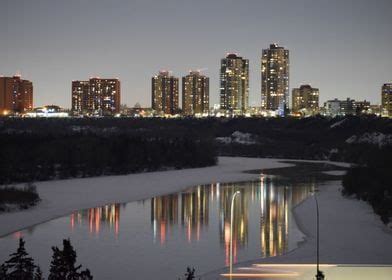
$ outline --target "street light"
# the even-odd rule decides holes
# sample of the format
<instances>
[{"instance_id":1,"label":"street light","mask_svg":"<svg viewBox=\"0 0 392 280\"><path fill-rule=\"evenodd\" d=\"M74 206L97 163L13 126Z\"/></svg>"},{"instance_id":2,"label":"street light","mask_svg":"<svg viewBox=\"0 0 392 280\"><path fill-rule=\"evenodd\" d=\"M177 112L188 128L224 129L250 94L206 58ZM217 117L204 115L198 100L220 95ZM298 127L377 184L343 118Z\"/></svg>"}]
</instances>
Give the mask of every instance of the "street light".
<instances>
[{"instance_id":1,"label":"street light","mask_svg":"<svg viewBox=\"0 0 392 280\"><path fill-rule=\"evenodd\" d=\"M314 195L316 206L317 224L317 233L316 231L317 237L317 242L316 240L317 246L317 268L315 278L316 276L316 280L324 280L325 278L325 276L323 272L319 270L319 209L317 197L316 193L318 190L316 189L314 193Z\"/></svg>"},{"instance_id":2,"label":"street light","mask_svg":"<svg viewBox=\"0 0 392 280\"><path fill-rule=\"evenodd\" d=\"M231 208L230 225L230 275L232 275L233 257L233 245L232 247L233 239L233 221L234 203L235 197L240 194L240 191L236 191L233 195L231 201Z\"/></svg>"}]
</instances>

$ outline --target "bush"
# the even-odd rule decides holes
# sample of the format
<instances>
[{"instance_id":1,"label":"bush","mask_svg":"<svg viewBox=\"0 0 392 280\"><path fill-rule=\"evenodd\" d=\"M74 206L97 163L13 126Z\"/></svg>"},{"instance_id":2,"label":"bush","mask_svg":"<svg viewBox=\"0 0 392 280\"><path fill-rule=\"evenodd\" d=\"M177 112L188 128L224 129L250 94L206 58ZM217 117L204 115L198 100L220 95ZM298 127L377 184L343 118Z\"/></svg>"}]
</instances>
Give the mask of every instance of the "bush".
<instances>
[{"instance_id":1,"label":"bush","mask_svg":"<svg viewBox=\"0 0 392 280\"><path fill-rule=\"evenodd\" d=\"M9 204L15 204L19 206L19 208L24 209L34 205L40 201L40 198L36 190L36 186L30 183L22 188L18 188L14 186L4 187L0 187L0 205ZM5 211L5 207L0 207L0 212L2 208Z\"/></svg>"}]
</instances>

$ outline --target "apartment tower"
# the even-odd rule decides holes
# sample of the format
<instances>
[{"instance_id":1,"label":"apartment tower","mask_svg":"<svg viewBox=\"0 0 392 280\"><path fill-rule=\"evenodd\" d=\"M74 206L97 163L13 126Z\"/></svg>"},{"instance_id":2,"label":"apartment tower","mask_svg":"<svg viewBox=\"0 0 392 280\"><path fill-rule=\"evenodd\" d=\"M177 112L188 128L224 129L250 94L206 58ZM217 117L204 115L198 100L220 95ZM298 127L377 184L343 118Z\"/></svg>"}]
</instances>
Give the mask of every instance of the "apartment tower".
<instances>
[{"instance_id":1,"label":"apartment tower","mask_svg":"<svg viewBox=\"0 0 392 280\"><path fill-rule=\"evenodd\" d=\"M16 75L12 77L0 77L0 113L4 115L10 114L21 113L32 110L33 108L33 83L28 80L21 79L21 77Z\"/></svg>"},{"instance_id":2,"label":"apartment tower","mask_svg":"<svg viewBox=\"0 0 392 280\"><path fill-rule=\"evenodd\" d=\"M199 71L191 71L188 75L182 78L182 107L183 115L188 116L192 116L196 114L208 114L209 108L209 78L203 75L201 75Z\"/></svg>"},{"instance_id":3,"label":"apartment tower","mask_svg":"<svg viewBox=\"0 0 392 280\"><path fill-rule=\"evenodd\" d=\"M179 109L179 78L170 75L169 71L160 71L158 75L152 77L152 109L158 114L162 114L173 115L178 113Z\"/></svg>"},{"instance_id":4,"label":"apartment tower","mask_svg":"<svg viewBox=\"0 0 392 280\"><path fill-rule=\"evenodd\" d=\"M311 115L317 114L319 110L319 88L314 88L309 85L302 85L298 88L294 88L292 91L292 111L294 114Z\"/></svg>"},{"instance_id":5,"label":"apartment tower","mask_svg":"<svg viewBox=\"0 0 392 280\"><path fill-rule=\"evenodd\" d=\"M269 49L262 49L261 66L261 86L262 110L276 111L281 116L287 115L289 104L289 50L286 49L275 44L271 44Z\"/></svg>"},{"instance_id":6,"label":"apartment tower","mask_svg":"<svg viewBox=\"0 0 392 280\"><path fill-rule=\"evenodd\" d=\"M220 108L227 113L234 115L239 114L244 114L248 108L249 94L249 63L248 59L244 59L236 54L228 54L225 58L221 59L220 78Z\"/></svg>"},{"instance_id":7,"label":"apartment tower","mask_svg":"<svg viewBox=\"0 0 392 280\"><path fill-rule=\"evenodd\" d=\"M392 117L392 83L387 83L382 86L381 97L381 112L383 116Z\"/></svg>"},{"instance_id":8,"label":"apartment tower","mask_svg":"<svg viewBox=\"0 0 392 280\"><path fill-rule=\"evenodd\" d=\"M121 87L119 79L104 79L96 77L88 79L88 81L72 81L72 111L74 114L101 115L113 115L119 113L120 109Z\"/></svg>"}]
</instances>

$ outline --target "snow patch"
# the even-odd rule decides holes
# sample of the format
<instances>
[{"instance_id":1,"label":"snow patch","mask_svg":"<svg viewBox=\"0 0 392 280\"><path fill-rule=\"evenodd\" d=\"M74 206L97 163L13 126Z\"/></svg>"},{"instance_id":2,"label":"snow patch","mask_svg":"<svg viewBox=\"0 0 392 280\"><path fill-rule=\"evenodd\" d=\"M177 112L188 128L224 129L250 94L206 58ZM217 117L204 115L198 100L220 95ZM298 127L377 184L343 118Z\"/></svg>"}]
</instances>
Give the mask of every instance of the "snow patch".
<instances>
[{"instance_id":1,"label":"snow patch","mask_svg":"<svg viewBox=\"0 0 392 280\"><path fill-rule=\"evenodd\" d=\"M343 120L337 122L331 125L330 128L333 128L341 126L347 119L343 119Z\"/></svg>"},{"instance_id":2,"label":"snow patch","mask_svg":"<svg viewBox=\"0 0 392 280\"><path fill-rule=\"evenodd\" d=\"M217 137L216 140L217 141L224 144L229 144L234 143L246 145L251 145L256 143L255 139L254 141L254 136L250 133L245 133L238 131L236 131L232 133L230 137Z\"/></svg>"},{"instance_id":3,"label":"snow patch","mask_svg":"<svg viewBox=\"0 0 392 280\"><path fill-rule=\"evenodd\" d=\"M335 176L342 176L346 174L346 171L344 170L332 170L328 171L323 171L324 174Z\"/></svg>"},{"instance_id":4,"label":"snow patch","mask_svg":"<svg viewBox=\"0 0 392 280\"><path fill-rule=\"evenodd\" d=\"M348 144L357 144L364 143L369 144L376 145L381 148L385 146L392 145L392 134L385 134L378 132L375 132L371 133L364 133L364 134L360 136L354 135L348 138L345 142Z\"/></svg>"}]
</instances>

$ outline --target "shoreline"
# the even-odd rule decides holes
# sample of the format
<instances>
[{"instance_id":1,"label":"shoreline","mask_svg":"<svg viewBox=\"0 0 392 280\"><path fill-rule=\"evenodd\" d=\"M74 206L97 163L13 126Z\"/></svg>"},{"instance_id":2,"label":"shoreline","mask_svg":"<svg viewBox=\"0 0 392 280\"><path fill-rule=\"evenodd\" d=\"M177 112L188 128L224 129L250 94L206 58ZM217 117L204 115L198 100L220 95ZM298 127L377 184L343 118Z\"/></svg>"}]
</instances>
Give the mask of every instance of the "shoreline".
<instances>
[{"instance_id":1,"label":"shoreline","mask_svg":"<svg viewBox=\"0 0 392 280\"><path fill-rule=\"evenodd\" d=\"M260 174L243 172L251 170L280 168L292 166L297 162L305 162L326 163L338 166L347 167L347 163L323 161L291 160L263 158L220 157L218 165L210 167L178 170L164 171L112 176L39 182L35 184L42 199L41 203L32 208L25 210L0 214L0 237L64 216L78 210L100 206L111 203L125 203L180 191L194 186L219 182L237 182L257 179ZM340 180L320 182L318 197L320 208L320 237L321 251L320 259L322 263L356 264L392 264L392 233L385 226L367 203L356 199L343 197L340 192L341 184ZM304 240L300 242L298 247L281 256L245 261L235 266L250 266L254 263L314 263L315 233L315 206L312 197L309 197L291 209L298 228L305 235ZM213 271L203 273L202 276L216 276L228 268L219 268Z\"/></svg>"},{"instance_id":2,"label":"shoreline","mask_svg":"<svg viewBox=\"0 0 392 280\"><path fill-rule=\"evenodd\" d=\"M277 168L290 166L294 164L280 163L285 159L227 157L219 157L218 164L214 166L199 168L164 171L149 172L124 175L104 176L85 178L79 178L51 181L34 182L41 199L40 204L25 210L0 213L0 238L21 230L67 215L75 211L104 205L112 203L126 203L184 190L190 187L219 182L236 182L257 179L258 174L248 174L243 171L254 169Z\"/></svg>"},{"instance_id":3,"label":"shoreline","mask_svg":"<svg viewBox=\"0 0 392 280\"><path fill-rule=\"evenodd\" d=\"M320 214L320 264L331 264L345 266L392 266L392 232L382 222L368 203L356 199L343 197L340 192L341 187L341 181L328 181L320 184L318 195ZM241 267L250 267L254 264L307 264L316 262L316 223L314 199L311 195L291 210L298 228L304 233L305 237L298 247L282 255L245 261L234 265L233 269ZM221 279L220 274L227 272L228 267L222 267L199 275L204 279ZM338 210L345 210L343 213Z\"/></svg>"},{"instance_id":4,"label":"shoreline","mask_svg":"<svg viewBox=\"0 0 392 280\"><path fill-rule=\"evenodd\" d=\"M259 174L246 173L245 171L260 169L269 169L293 166L295 162L304 162L327 163L338 166L349 167L348 163L324 161L260 158L238 157L219 157L217 165L208 167L176 170L137 173L125 175L102 176L85 178L78 178L50 181L34 182L41 199L40 204L25 210L0 213L0 238L21 230L70 214L75 211L104 205L112 203L126 203L184 190L190 187L219 182L237 182L257 179ZM93 198L90 194L95 193ZM286 162L293 161L293 164ZM16 186L24 185L21 183ZM164 185L159 187L156 185Z\"/></svg>"}]
</instances>

